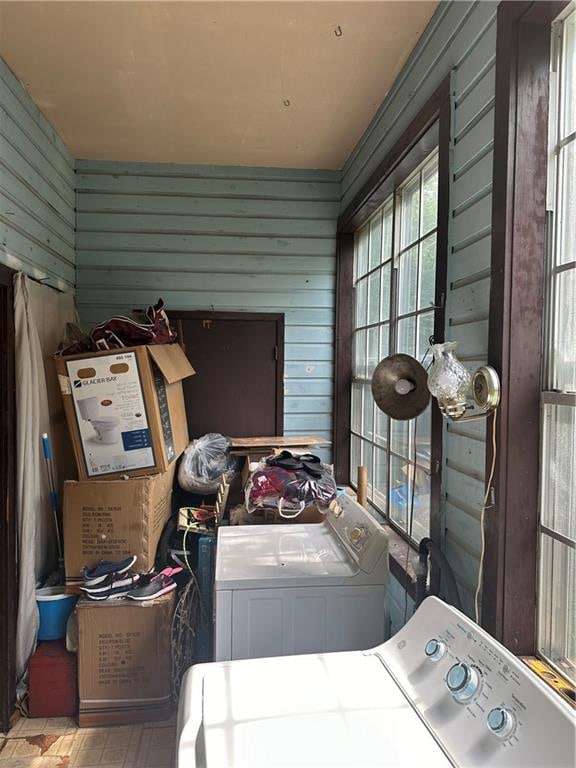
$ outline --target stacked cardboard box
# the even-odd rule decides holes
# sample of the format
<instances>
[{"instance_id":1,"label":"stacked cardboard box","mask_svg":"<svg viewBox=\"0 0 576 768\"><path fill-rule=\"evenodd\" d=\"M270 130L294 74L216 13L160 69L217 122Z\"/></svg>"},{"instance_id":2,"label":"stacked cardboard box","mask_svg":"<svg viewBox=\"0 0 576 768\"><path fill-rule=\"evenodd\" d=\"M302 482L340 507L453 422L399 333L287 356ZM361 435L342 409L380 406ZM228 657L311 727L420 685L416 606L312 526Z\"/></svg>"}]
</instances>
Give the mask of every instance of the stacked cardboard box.
<instances>
[{"instance_id":1,"label":"stacked cardboard box","mask_svg":"<svg viewBox=\"0 0 576 768\"><path fill-rule=\"evenodd\" d=\"M174 602L174 592L144 604L131 601L93 602L81 599L77 606L78 635L79 725L84 726L127 723L164 719L171 713L171 625Z\"/></svg>"},{"instance_id":2,"label":"stacked cardboard box","mask_svg":"<svg viewBox=\"0 0 576 768\"><path fill-rule=\"evenodd\" d=\"M138 556L134 569L138 572L146 572L153 567L158 543L165 524L171 513L171 500L175 467L173 463L165 473L124 480L94 481L66 481L64 487L63 519L66 584L68 591L76 591L82 580L81 574L84 566L93 567L101 559L118 561L131 554Z\"/></svg>"},{"instance_id":3,"label":"stacked cardboard box","mask_svg":"<svg viewBox=\"0 0 576 768\"><path fill-rule=\"evenodd\" d=\"M56 357L56 368L80 480L65 481L63 506L66 583L68 591L78 591L83 567L94 567L101 559L118 560L136 554L135 570L143 573L153 567L159 538L170 513L175 464L189 442L181 380L195 373L179 344L129 347L105 352ZM79 643L78 654L81 725L158 719L166 713L170 698L170 625L173 601L168 597L143 606L128 601L95 603L82 599L78 604Z\"/></svg>"}]
</instances>

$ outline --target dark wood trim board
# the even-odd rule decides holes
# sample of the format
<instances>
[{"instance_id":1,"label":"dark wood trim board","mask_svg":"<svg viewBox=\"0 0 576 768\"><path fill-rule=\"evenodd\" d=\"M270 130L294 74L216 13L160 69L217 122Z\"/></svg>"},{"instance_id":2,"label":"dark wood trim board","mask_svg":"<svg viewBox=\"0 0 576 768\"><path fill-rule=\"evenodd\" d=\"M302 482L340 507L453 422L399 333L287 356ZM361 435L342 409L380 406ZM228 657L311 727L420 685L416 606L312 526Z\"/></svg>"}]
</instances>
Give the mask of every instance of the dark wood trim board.
<instances>
[{"instance_id":1,"label":"dark wood trim board","mask_svg":"<svg viewBox=\"0 0 576 768\"><path fill-rule=\"evenodd\" d=\"M437 146L439 137L438 120L442 104L450 98L450 79L448 75L428 100L418 115L406 129L396 144L381 162L365 184L339 218L338 231L354 232L359 229L362 225L381 204L397 184ZM415 155L421 158L414 162Z\"/></svg>"},{"instance_id":2,"label":"dark wood trim board","mask_svg":"<svg viewBox=\"0 0 576 768\"><path fill-rule=\"evenodd\" d=\"M13 281L14 271L0 264L0 393L0 423L2 434L0 445L0 489L2 514L0 524L0 660L0 731L6 732L9 728L11 717L14 711L16 676L16 627L18 584L17 573L15 485L16 424L15 387L15 351Z\"/></svg>"},{"instance_id":3,"label":"dark wood trim board","mask_svg":"<svg viewBox=\"0 0 576 768\"><path fill-rule=\"evenodd\" d=\"M333 423L334 467L336 480L339 484L350 485L350 424L352 371L351 366L352 354L354 234L349 232L343 232L338 235L337 252L337 290L335 328L335 355Z\"/></svg>"},{"instance_id":4,"label":"dark wood trim board","mask_svg":"<svg viewBox=\"0 0 576 768\"><path fill-rule=\"evenodd\" d=\"M493 177L490 317L488 361L502 376L502 397L497 420L497 456L493 488L494 504L486 513L486 547L482 596L482 625L515 654L529 654L534 651L536 625L537 549L540 454L539 408L541 381L541 356L547 163L548 81L550 50L550 23L567 3L502 2L498 8L497 27L495 125ZM491 440L487 440L486 478L492 462Z\"/></svg>"},{"instance_id":5,"label":"dark wood trim board","mask_svg":"<svg viewBox=\"0 0 576 768\"><path fill-rule=\"evenodd\" d=\"M334 426L335 469L337 481L342 484L350 484L350 413L353 319L353 267L354 233L382 203L400 181L408 175L435 147L439 146L438 257L436 281L436 307L434 334L436 340L441 341L444 336L449 210L450 82L448 76L426 103L420 113L403 134L400 140L383 160L366 184L339 219L337 258L337 285ZM432 456L433 476L431 486L431 537L436 542L441 542L441 481L443 421L439 409L434 407L432 421ZM438 583L438 574L432 571L433 585Z\"/></svg>"}]
</instances>

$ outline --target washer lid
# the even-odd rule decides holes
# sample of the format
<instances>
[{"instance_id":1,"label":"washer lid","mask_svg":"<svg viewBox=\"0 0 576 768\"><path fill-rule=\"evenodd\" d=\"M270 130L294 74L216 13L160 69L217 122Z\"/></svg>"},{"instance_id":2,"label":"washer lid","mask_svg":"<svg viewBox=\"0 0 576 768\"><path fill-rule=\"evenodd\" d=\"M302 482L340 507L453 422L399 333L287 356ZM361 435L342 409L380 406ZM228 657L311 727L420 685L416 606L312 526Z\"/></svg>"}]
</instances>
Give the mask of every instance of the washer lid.
<instances>
[{"instance_id":1,"label":"washer lid","mask_svg":"<svg viewBox=\"0 0 576 768\"><path fill-rule=\"evenodd\" d=\"M211 768L310 768L374 768L378 767L411 768L420 765L429 768L446 768L451 764L377 657L356 652L226 662L196 666L188 677L181 693L179 756L178 764Z\"/></svg>"},{"instance_id":2,"label":"washer lid","mask_svg":"<svg viewBox=\"0 0 576 768\"><path fill-rule=\"evenodd\" d=\"M323 584L328 584L331 578L338 584L358 573L358 566L340 543L338 538L327 523L315 524L303 524L235 526L219 528L215 575L215 589L250 588L298 585L304 580L308 583L321 578Z\"/></svg>"}]
</instances>

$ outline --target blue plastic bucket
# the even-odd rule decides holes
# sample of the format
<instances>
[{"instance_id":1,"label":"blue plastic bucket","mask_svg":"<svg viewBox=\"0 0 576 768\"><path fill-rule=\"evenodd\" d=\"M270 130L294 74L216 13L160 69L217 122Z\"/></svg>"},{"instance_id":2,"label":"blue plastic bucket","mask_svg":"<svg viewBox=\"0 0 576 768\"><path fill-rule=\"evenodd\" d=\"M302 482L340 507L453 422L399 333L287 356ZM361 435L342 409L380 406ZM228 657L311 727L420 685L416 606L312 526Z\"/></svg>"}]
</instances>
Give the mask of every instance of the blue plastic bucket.
<instances>
[{"instance_id":1,"label":"blue plastic bucket","mask_svg":"<svg viewBox=\"0 0 576 768\"><path fill-rule=\"evenodd\" d=\"M65 588L60 586L46 587L36 590L36 597L39 613L39 623L38 640L54 640L64 638L66 634L66 627L67 621L75 606L78 596L65 593Z\"/></svg>"}]
</instances>

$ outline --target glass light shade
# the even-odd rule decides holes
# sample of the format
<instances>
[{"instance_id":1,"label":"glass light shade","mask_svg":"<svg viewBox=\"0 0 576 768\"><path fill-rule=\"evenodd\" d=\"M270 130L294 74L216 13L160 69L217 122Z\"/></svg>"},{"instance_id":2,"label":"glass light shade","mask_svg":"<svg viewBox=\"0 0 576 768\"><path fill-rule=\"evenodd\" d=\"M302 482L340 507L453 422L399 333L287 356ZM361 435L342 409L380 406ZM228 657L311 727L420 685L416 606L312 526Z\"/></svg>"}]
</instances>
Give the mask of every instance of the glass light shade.
<instances>
[{"instance_id":1,"label":"glass light shade","mask_svg":"<svg viewBox=\"0 0 576 768\"><path fill-rule=\"evenodd\" d=\"M443 344L436 344L431 347L434 361L428 375L428 387L431 394L437 399L442 413L453 418L460 418L466 410L466 403L471 384L471 377L468 371L458 360L453 352L457 346L457 342L447 342Z\"/></svg>"}]
</instances>

